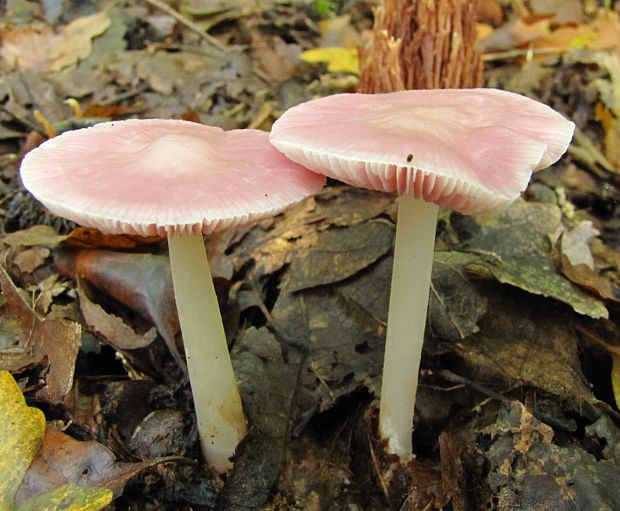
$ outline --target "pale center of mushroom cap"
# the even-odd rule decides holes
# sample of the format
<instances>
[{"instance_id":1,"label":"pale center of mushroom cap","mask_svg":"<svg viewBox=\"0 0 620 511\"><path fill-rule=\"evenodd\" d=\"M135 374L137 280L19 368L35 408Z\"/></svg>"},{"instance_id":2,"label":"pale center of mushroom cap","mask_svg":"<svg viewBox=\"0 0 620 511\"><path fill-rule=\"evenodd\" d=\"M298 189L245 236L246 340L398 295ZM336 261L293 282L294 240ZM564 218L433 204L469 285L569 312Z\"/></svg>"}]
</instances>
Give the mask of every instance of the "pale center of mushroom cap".
<instances>
[{"instance_id":1,"label":"pale center of mushroom cap","mask_svg":"<svg viewBox=\"0 0 620 511\"><path fill-rule=\"evenodd\" d=\"M485 125L483 115L475 109L477 104L473 103L468 110L467 116L463 117L456 116L452 107L448 106L440 106L429 107L417 105L409 108L409 113L404 109L397 115L386 109L382 115L380 111L375 113L374 125L379 126L387 133L399 134L409 136L413 133L417 136L428 134L442 138L449 129L461 131Z\"/></svg>"},{"instance_id":2,"label":"pale center of mushroom cap","mask_svg":"<svg viewBox=\"0 0 620 511\"><path fill-rule=\"evenodd\" d=\"M135 165L154 173L175 174L183 175L195 172L196 164L201 162L201 168L206 161L218 159L217 152L213 145L209 143L206 139L184 134L168 134L160 137L146 145L136 153ZM214 165L214 171L218 167Z\"/></svg>"}]
</instances>

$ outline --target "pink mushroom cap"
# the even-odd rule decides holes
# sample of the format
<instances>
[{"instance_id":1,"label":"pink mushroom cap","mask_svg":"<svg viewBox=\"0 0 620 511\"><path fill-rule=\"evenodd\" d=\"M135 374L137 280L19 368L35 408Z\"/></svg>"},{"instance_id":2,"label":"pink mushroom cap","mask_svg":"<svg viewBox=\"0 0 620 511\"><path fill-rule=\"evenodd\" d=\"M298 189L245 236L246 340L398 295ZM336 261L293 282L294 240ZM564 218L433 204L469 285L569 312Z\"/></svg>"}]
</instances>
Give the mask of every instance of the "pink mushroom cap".
<instances>
[{"instance_id":1,"label":"pink mushroom cap","mask_svg":"<svg viewBox=\"0 0 620 511\"><path fill-rule=\"evenodd\" d=\"M104 232L163 236L174 231L211 233L225 228L255 221L273 214L318 191L324 186L325 178L291 161L275 149L268 141L268 133L257 130L236 130L228 131L187 121L151 119L107 122L88 128L67 132L46 142L26 155L20 169L23 185L52 212L86 226L98 228Z\"/></svg>"},{"instance_id":2,"label":"pink mushroom cap","mask_svg":"<svg viewBox=\"0 0 620 511\"><path fill-rule=\"evenodd\" d=\"M532 173L557 161L566 150L573 134L574 124L544 104L514 93L493 89L437 89L433 90L412 90L381 94L339 94L306 102L288 110L274 123L270 137L271 143L290 158L312 170L359 187L409 195L468 214L508 206L525 189Z\"/></svg>"}]
</instances>

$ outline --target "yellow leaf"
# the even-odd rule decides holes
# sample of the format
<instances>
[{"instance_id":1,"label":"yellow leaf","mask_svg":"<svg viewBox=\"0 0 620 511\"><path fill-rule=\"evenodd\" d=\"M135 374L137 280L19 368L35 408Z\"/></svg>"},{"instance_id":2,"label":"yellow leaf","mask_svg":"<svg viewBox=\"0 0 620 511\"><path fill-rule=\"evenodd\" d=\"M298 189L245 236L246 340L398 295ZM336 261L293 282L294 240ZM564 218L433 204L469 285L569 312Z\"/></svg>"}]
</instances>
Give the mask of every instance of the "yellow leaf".
<instances>
[{"instance_id":1,"label":"yellow leaf","mask_svg":"<svg viewBox=\"0 0 620 511\"><path fill-rule=\"evenodd\" d=\"M596 34L592 31L588 31L584 33L579 34L570 41L569 46L571 48L583 48L592 43L596 41Z\"/></svg>"},{"instance_id":2,"label":"yellow leaf","mask_svg":"<svg viewBox=\"0 0 620 511\"><path fill-rule=\"evenodd\" d=\"M620 39L617 34L620 29L620 14L604 9L599 9L595 18L588 24L575 26L569 25L560 27L544 37L537 38L532 44L535 48L544 48L548 49L552 48L561 51L565 51L571 48L586 48L590 50L607 50L618 51L620 48Z\"/></svg>"},{"instance_id":3,"label":"yellow leaf","mask_svg":"<svg viewBox=\"0 0 620 511\"><path fill-rule=\"evenodd\" d=\"M9 372L1 370L0 375L0 509L11 509L14 498L32 460L39 449L45 429L45 417L41 411L27 406L22 392Z\"/></svg>"},{"instance_id":4,"label":"yellow leaf","mask_svg":"<svg viewBox=\"0 0 620 511\"><path fill-rule=\"evenodd\" d=\"M99 510L108 505L112 500L112 492L101 488L85 487L80 487L70 484L64 484L51 491L39 496L28 500L18 507L15 511L94 511Z\"/></svg>"},{"instance_id":5,"label":"yellow leaf","mask_svg":"<svg viewBox=\"0 0 620 511\"><path fill-rule=\"evenodd\" d=\"M614 397L617 407L620 408L620 354L613 352L611 352L612 361L611 380Z\"/></svg>"},{"instance_id":6,"label":"yellow leaf","mask_svg":"<svg viewBox=\"0 0 620 511\"><path fill-rule=\"evenodd\" d=\"M326 63L329 72L342 72L346 73L359 74L359 61L357 49L353 48L328 47L326 48L317 48L305 51L301 55L301 59L310 63Z\"/></svg>"},{"instance_id":7,"label":"yellow leaf","mask_svg":"<svg viewBox=\"0 0 620 511\"><path fill-rule=\"evenodd\" d=\"M40 447L45 431L46 424L44 415L40 410L28 406L20 389L8 371L0 371L0 510L31 511L97 511L108 505L112 501L113 495L109 489L90 487L79 487L72 484L63 484L50 491L27 500L18 506L14 504L15 497L31 463Z\"/></svg>"}]
</instances>

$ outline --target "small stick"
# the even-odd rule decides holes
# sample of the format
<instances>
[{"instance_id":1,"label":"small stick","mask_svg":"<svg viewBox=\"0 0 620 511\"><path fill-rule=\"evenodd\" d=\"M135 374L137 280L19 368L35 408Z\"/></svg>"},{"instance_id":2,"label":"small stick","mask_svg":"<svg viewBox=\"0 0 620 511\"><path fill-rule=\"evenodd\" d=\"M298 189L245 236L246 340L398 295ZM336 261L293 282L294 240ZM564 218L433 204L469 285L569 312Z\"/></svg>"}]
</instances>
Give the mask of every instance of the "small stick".
<instances>
[{"instance_id":1,"label":"small stick","mask_svg":"<svg viewBox=\"0 0 620 511\"><path fill-rule=\"evenodd\" d=\"M391 501L388 488L381 473L379 465L374 449L372 441L372 436L369 425L367 423L367 436L369 444L369 451L373 467L385 498L388 504L389 508L393 508Z\"/></svg>"},{"instance_id":2,"label":"small stick","mask_svg":"<svg viewBox=\"0 0 620 511\"><path fill-rule=\"evenodd\" d=\"M509 403L512 401L501 394L500 394L464 377L447 370L441 370L436 372L437 375L453 383L462 384L468 386L489 397L490 398L503 402Z\"/></svg>"},{"instance_id":3,"label":"small stick","mask_svg":"<svg viewBox=\"0 0 620 511\"><path fill-rule=\"evenodd\" d=\"M504 60L516 58L527 57L531 55L549 55L566 53L567 49L553 48L530 48L524 49L517 49L504 51L485 53L482 58L484 62L489 62L499 60Z\"/></svg>"},{"instance_id":4,"label":"small stick","mask_svg":"<svg viewBox=\"0 0 620 511\"><path fill-rule=\"evenodd\" d=\"M145 2L158 9L168 14L174 18L180 23L187 27L220 51L224 52L228 49L219 40L209 34L202 28L184 16L179 12L170 6L159 0L145 0Z\"/></svg>"}]
</instances>

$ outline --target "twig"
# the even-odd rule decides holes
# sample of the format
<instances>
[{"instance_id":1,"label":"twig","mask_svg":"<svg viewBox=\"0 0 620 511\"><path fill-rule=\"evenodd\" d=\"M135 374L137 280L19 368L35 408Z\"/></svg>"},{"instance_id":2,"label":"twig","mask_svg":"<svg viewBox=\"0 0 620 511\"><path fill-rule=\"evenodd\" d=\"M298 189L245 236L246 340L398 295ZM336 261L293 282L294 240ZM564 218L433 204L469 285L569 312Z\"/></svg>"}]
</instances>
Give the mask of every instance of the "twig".
<instances>
[{"instance_id":1,"label":"twig","mask_svg":"<svg viewBox=\"0 0 620 511\"><path fill-rule=\"evenodd\" d=\"M170 6L159 0L145 0L145 2L158 9L167 13L189 29L197 34L210 44L222 52L224 52L228 49L219 40L207 33L204 29L187 18Z\"/></svg>"},{"instance_id":2,"label":"twig","mask_svg":"<svg viewBox=\"0 0 620 511\"><path fill-rule=\"evenodd\" d=\"M510 403L511 400L502 395L464 377L447 370L438 370L436 374L453 383L463 384L470 387L487 396L502 402Z\"/></svg>"},{"instance_id":3,"label":"twig","mask_svg":"<svg viewBox=\"0 0 620 511\"><path fill-rule=\"evenodd\" d=\"M482 58L484 62L500 60L505 60L514 58L525 57L536 55L544 55L561 54L566 52L566 49L554 48L541 48L537 49L533 48L529 48L525 49L517 49L505 51L489 53L484 54Z\"/></svg>"},{"instance_id":4,"label":"twig","mask_svg":"<svg viewBox=\"0 0 620 511\"><path fill-rule=\"evenodd\" d=\"M3 105L0 105L0 110L4 112L23 125L31 130L36 132L42 135L45 135L45 132L39 127L26 118L14 112L7 108Z\"/></svg>"},{"instance_id":5,"label":"twig","mask_svg":"<svg viewBox=\"0 0 620 511\"><path fill-rule=\"evenodd\" d=\"M379 465L374 449L372 441L372 436L368 422L367 424L367 435L369 446L369 451L373 467L385 498L388 505L391 510L393 508L391 500L389 495L389 491L385 481L384 480L380 470Z\"/></svg>"}]
</instances>

